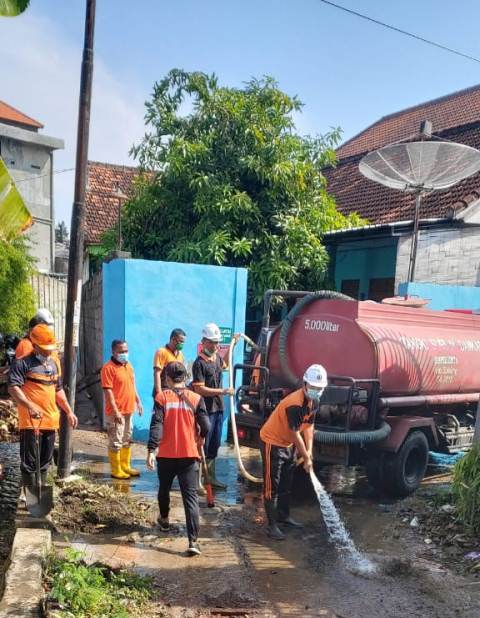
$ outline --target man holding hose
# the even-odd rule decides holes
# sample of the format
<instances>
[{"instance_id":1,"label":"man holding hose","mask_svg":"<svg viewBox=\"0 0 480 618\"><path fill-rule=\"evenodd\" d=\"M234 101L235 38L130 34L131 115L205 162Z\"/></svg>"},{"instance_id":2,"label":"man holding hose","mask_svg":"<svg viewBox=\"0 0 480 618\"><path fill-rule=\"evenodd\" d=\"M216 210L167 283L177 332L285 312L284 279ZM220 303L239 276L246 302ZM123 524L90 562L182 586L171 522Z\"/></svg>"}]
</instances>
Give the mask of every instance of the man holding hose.
<instances>
[{"instance_id":1,"label":"man holding hose","mask_svg":"<svg viewBox=\"0 0 480 618\"><path fill-rule=\"evenodd\" d=\"M303 377L303 387L291 393L281 401L266 421L260 431L263 466L264 490L264 504L268 522L267 535L276 540L283 540L285 536L278 524L294 527L302 526L290 517L290 496L295 466L295 455L303 461L303 468L308 475L313 467L312 455L315 412L324 389L327 385L327 374L323 365L315 364L308 367Z\"/></svg>"}]
</instances>

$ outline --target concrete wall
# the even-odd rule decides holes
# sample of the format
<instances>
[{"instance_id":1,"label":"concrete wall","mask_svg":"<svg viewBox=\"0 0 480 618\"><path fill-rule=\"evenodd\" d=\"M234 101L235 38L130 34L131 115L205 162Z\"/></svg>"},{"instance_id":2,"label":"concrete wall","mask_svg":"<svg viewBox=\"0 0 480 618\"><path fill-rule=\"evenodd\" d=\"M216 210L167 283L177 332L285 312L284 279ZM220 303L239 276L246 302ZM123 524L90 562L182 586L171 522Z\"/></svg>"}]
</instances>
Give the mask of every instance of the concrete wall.
<instances>
[{"instance_id":1,"label":"concrete wall","mask_svg":"<svg viewBox=\"0 0 480 618\"><path fill-rule=\"evenodd\" d=\"M0 123L0 154L11 174L34 219L34 224L27 233L32 243L31 253L37 260L36 266L38 270L49 272L53 271L54 261L54 245L55 241L54 228L53 177L52 173L53 159L53 151L58 148L63 148L63 141L16 127Z\"/></svg>"},{"instance_id":2,"label":"concrete wall","mask_svg":"<svg viewBox=\"0 0 480 618\"><path fill-rule=\"evenodd\" d=\"M93 403L98 417L102 420L103 408L103 394L99 380L101 367L103 363L103 296L102 273L98 272L83 285L82 294L81 322L80 335L80 347L79 378L89 385L88 391L92 397Z\"/></svg>"},{"instance_id":3,"label":"concrete wall","mask_svg":"<svg viewBox=\"0 0 480 618\"><path fill-rule=\"evenodd\" d=\"M167 342L172 328L181 327L188 333L184 351L187 365L191 365L197 354L197 346L201 338L201 328L205 323L213 321L221 327L231 328L233 332L244 332L246 299L247 273L246 269L140 260L116 260L103 265L103 354L106 361L110 356L110 344L113 339L124 338L129 344L131 361L135 369L138 389L145 411L143 418L136 416L134 422L134 438L141 440L147 440L151 415L153 378L153 359L155 350ZM234 362L243 362L242 346L238 345Z\"/></svg>"},{"instance_id":4,"label":"concrete wall","mask_svg":"<svg viewBox=\"0 0 480 618\"><path fill-rule=\"evenodd\" d=\"M429 230L420 232L415 271L415 281L432 283L471 286L480 286L480 227L466 227L464 228L448 228L440 230ZM398 243L397 260L395 278L396 288L407 280L411 241L411 235L399 237Z\"/></svg>"},{"instance_id":5,"label":"concrete wall","mask_svg":"<svg viewBox=\"0 0 480 618\"><path fill-rule=\"evenodd\" d=\"M431 309L435 310L456 309L463 309L480 310L480 287L460 286L456 286L420 283L404 283L399 286L399 293L403 295L407 293L411 295L431 300L427 306Z\"/></svg>"}]
</instances>

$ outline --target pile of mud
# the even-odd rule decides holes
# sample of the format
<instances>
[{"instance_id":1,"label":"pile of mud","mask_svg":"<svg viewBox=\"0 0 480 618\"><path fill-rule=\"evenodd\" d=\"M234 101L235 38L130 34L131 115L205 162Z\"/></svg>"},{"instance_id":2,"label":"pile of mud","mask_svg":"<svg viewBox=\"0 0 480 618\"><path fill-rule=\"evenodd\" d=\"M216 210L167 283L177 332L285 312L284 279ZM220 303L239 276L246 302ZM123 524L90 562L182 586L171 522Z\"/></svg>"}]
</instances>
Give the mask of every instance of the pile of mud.
<instances>
[{"instance_id":1,"label":"pile of mud","mask_svg":"<svg viewBox=\"0 0 480 618\"><path fill-rule=\"evenodd\" d=\"M18 415L16 405L10 399L0 399L0 442L18 441Z\"/></svg>"},{"instance_id":2,"label":"pile of mud","mask_svg":"<svg viewBox=\"0 0 480 618\"><path fill-rule=\"evenodd\" d=\"M425 492L419 491L413 496L405 501L399 511L403 523L410 526L422 536L426 547L430 546L441 552L443 561L457 572L462 574L471 573L480 579L480 539L474 535L470 533L458 516L450 491L444 487L437 490Z\"/></svg>"},{"instance_id":3,"label":"pile of mud","mask_svg":"<svg viewBox=\"0 0 480 618\"><path fill-rule=\"evenodd\" d=\"M134 498L124 493L120 493L111 487L103 485L96 485L84 480L69 483L60 488L55 500L55 506L50 515L55 527L61 532L76 532L99 533L113 531L130 531L145 527L151 527L154 515L154 501Z\"/></svg>"}]
</instances>

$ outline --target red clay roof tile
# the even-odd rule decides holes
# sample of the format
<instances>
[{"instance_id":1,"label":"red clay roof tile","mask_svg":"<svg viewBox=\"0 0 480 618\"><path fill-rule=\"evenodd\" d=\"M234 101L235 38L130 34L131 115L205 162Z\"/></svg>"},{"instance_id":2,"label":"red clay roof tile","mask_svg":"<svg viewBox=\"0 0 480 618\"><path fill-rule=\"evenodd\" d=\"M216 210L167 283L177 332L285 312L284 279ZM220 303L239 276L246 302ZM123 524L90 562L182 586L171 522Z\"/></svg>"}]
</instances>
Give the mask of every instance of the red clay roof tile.
<instances>
[{"instance_id":1,"label":"red clay roof tile","mask_svg":"<svg viewBox=\"0 0 480 618\"><path fill-rule=\"evenodd\" d=\"M36 128L43 128L44 125L32 118L26 115L15 108L4 102L0 100L0 122L5 121L12 123L26 126Z\"/></svg>"}]
</instances>

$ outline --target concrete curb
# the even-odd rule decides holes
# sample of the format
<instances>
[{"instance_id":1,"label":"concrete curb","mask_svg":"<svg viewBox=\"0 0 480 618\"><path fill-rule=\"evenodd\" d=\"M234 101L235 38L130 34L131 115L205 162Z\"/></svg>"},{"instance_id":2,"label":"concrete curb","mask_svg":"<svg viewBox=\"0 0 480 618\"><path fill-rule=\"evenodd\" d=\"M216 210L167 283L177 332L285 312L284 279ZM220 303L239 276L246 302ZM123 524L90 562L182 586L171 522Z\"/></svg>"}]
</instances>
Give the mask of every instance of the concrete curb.
<instances>
[{"instance_id":1,"label":"concrete curb","mask_svg":"<svg viewBox=\"0 0 480 618\"><path fill-rule=\"evenodd\" d=\"M5 618L38 618L42 615L41 610L41 605L44 595L44 591L42 583L43 577L43 563L46 555L51 547L51 532L45 529L25 528L17 528L10 556L10 564L5 576L5 588L3 597L0 603L0 617Z\"/></svg>"}]
</instances>

